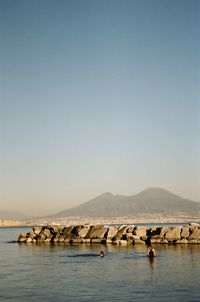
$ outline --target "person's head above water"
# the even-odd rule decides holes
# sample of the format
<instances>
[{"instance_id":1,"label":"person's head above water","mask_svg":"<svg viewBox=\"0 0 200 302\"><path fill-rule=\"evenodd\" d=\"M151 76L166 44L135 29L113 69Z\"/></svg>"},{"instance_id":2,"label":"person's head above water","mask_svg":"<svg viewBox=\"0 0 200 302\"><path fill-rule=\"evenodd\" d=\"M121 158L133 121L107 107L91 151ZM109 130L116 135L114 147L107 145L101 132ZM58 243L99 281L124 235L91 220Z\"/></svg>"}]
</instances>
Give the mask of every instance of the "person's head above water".
<instances>
[{"instance_id":1,"label":"person's head above water","mask_svg":"<svg viewBox=\"0 0 200 302\"><path fill-rule=\"evenodd\" d=\"M104 251L101 250L99 253L100 258L101 257L104 257Z\"/></svg>"},{"instance_id":2,"label":"person's head above water","mask_svg":"<svg viewBox=\"0 0 200 302\"><path fill-rule=\"evenodd\" d=\"M148 256L150 257L154 257L156 254L155 249L150 246L148 249Z\"/></svg>"}]
</instances>

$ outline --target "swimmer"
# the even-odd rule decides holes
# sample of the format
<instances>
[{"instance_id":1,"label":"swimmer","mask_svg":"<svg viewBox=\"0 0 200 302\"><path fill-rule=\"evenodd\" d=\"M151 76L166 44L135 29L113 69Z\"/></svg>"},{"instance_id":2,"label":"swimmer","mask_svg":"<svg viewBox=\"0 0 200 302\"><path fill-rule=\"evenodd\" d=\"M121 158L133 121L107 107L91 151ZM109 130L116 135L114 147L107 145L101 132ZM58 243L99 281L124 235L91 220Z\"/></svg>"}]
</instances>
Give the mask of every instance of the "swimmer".
<instances>
[{"instance_id":1,"label":"swimmer","mask_svg":"<svg viewBox=\"0 0 200 302\"><path fill-rule=\"evenodd\" d=\"M104 257L104 252L101 250L99 253L100 258L101 257Z\"/></svg>"},{"instance_id":2,"label":"swimmer","mask_svg":"<svg viewBox=\"0 0 200 302\"><path fill-rule=\"evenodd\" d=\"M151 247L148 248L148 252L147 256L151 258L155 257L156 255L155 249Z\"/></svg>"}]
</instances>

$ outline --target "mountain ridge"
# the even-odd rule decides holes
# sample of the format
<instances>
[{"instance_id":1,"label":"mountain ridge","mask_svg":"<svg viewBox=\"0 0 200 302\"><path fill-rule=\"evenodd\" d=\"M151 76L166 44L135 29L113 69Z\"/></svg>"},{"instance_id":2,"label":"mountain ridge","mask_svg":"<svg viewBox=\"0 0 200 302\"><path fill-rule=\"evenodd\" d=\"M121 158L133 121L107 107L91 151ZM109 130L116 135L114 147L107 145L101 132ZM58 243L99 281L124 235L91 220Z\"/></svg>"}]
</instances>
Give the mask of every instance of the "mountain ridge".
<instances>
[{"instance_id":1,"label":"mountain ridge","mask_svg":"<svg viewBox=\"0 0 200 302\"><path fill-rule=\"evenodd\" d=\"M165 214L174 216L181 213L187 215L200 215L200 203L187 199L181 197L165 189L157 187L151 187L153 188L148 188L134 195L129 196L121 195L114 195L110 192L106 192L78 206L58 212L50 217L65 217L69 216L92 217L112 217L132 215L153 214Z\"/></svg>"}]
</instances>

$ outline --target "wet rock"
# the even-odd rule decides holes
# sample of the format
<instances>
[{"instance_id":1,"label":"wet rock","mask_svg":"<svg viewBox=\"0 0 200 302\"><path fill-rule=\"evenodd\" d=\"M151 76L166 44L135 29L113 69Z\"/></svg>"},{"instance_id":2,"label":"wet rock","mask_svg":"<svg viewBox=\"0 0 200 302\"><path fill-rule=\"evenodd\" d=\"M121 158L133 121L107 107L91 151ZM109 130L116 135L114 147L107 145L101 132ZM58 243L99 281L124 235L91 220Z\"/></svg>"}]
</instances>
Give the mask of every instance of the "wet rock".
<instances>
[{"instance_id":1,"label":"wet rock","mask_svg":"<svg viewBox=\"0 0 200 302\"><path fill-rule=\"evenodd\" d=\"M182 239L176 241L175 244L188 244L188 240L184 238L180 238Z\"/></svg>"},{"instance_id":2,"label":"wet rock","mask_svg":"<svg viewBox=\"0 0 200 302\"><path fill-rule=\"evenodd\" d=\"M22 234L21 234L18 236L18 241L19 243L26 242L26 238L27 240L26 235Z\"/></svg>"},{"instance_id":3,"label":"wet rock","mask_svg":"<svg viewBox=\"0 0 200 302\"><path fill-rule=\"evenodd\" d=\"M187 241L189 242L187 243L192 244L200 244L200 240L196 239L191 239Z\"/></svg>"},{"instance_id":4,"label":"wet rock","mask_svg":"<svg viewBox=\"0 0 200 302\"><path fill-rule=\"evenodd\" d=\"M32 243L32 238L28 237L30 238L27 238L26 242L28 243Z\"/></svg>"},{"instance_id":5,"label":"wet rock","mask_svg":"<svg viewBox=\"0 0 200 302\"><path fill-rule=\"evenodd\" d=\"M145 244L145 241L144 241L140 239L134 239L133 243L136 244Z\"/></svg>"},{"instance_id":6,"label":"wet rock","mask_svg":"<svg viewBox=\"0 0 200 302\"><path fill-rule=\"evenodd\" d=\"M168 244L168 243L167 239L164 239L160 241L160 244Z\"/></svg>"},{"instance_id":7,"label":"wet rock","mask_svg":"<svg viewBox=\"0 0 200 302\"><path fill-rule=\"evenodd\" d=\"M82 239L82 242L86 244L90 244L91 243L91 239Z\"/></svg>"}]
</instances>

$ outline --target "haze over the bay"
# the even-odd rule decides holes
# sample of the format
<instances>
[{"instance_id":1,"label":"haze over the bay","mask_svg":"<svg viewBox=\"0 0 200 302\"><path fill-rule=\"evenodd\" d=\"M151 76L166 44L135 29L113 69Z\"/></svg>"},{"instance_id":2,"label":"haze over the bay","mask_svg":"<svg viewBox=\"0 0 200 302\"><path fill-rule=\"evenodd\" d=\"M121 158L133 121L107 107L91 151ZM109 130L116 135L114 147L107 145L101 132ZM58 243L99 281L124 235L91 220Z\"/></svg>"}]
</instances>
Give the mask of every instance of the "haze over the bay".
<instances>
[{"instance_id":1,"label":"haze over the bay","mask_svg":"<svg viewBox=\"0 0 200 302\"><path fill-rule=\"evenodd\" d=\"M140 1L120 0L70 0L38 0L30 1L0 0L0 79L1 83L0 124L0 161L1 193L0 209L16 210L38 214L51 213L77 205L108 191L114 194L132 195L149 187L161 187L189 199L200 201L200 87L199 83L200 59L200 1L196 0L145 0Z\"/></svg>"}]
</instances>

